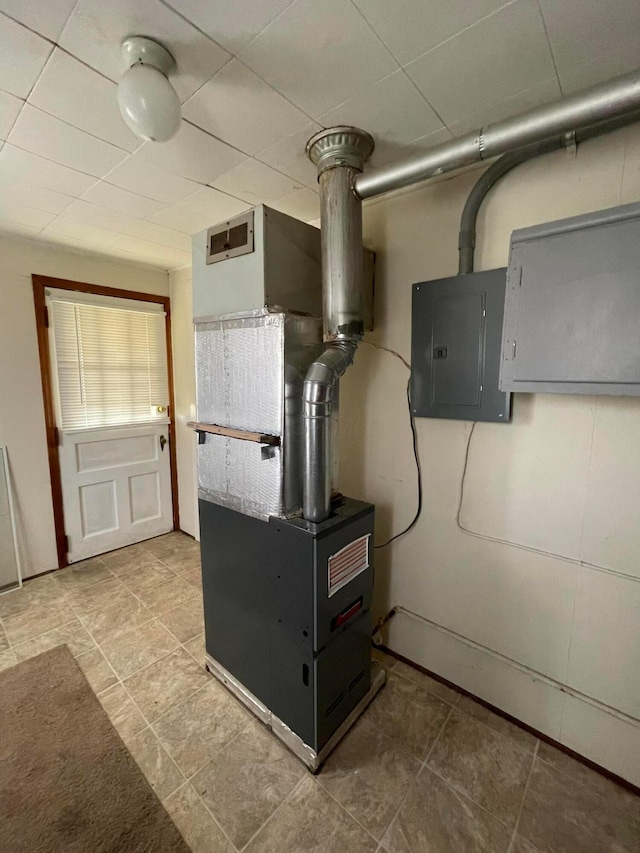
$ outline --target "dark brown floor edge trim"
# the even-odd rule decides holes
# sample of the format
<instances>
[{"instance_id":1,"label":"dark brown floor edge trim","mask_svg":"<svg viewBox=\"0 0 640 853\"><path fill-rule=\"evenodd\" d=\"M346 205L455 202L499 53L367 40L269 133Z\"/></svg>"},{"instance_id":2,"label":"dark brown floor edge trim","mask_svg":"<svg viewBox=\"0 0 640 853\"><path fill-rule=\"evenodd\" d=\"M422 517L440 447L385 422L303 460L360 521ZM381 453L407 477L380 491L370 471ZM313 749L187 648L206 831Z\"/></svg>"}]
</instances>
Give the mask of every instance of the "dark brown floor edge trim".
<instances>
[{"instance_id":1,"label":"dark brown floor edge trim","mask_svg":"<svg viewBox=\"0 0 640 853\"><path fill-rule=\"evenodd\" d=\"M610 771L532 727L450 681L395 652L385 646L377 646L381 651L450 688L472 699L497 715L564 753L618 785L640 797L640 787Z\"/></svg>"}]
</instances>

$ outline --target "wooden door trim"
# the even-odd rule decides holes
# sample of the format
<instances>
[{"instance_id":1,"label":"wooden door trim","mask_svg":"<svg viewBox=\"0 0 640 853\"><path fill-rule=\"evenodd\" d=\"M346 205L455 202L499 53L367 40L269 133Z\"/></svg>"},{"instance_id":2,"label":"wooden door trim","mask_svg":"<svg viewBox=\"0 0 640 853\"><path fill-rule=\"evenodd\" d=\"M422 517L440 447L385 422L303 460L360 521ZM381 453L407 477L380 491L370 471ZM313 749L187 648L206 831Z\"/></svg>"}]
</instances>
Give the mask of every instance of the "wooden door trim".
<instances>
[{"instance_id":1,"label":"wooden door trim","mask_svg":"<svg viewBox=\"0 0 640 853\"><path fill-rule=\"evenodd\" d=\"M164 308L166 319L166 338L170 420L169 433L170 472L173 509L173 530L180 530L179 516L174 389L170 297L109 287L34 274L32 278L38 348L45 420L57 556L60 569L68 565L62 494L62 482L59 457L58 441L49 346L45 292L46 288L52 288L161 304Z\"/></svg>"}]
</instances>

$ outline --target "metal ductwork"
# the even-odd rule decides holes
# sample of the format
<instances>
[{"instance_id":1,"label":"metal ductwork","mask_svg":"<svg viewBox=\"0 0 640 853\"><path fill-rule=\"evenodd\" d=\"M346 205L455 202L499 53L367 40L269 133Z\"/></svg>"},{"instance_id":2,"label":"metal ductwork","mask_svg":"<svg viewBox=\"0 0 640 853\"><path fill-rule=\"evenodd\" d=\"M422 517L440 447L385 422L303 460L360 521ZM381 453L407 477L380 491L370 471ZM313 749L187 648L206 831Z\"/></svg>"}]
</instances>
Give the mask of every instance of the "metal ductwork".
<instances>
[{"instance_id":1,"label":"metal ductwork","mask_svg":"<svg viewBox=\"0 0 640 853\"><path fill-rule=\"evenodd\" d=\"M304 443L303 477L303 514L308 521L319 522L329 517L336 448L333 424L337 413L339 380L351 363L363 332L361 287L362 277L362 222L361 201L482 161L537 145L540 153L579 138L604 132L640 117L640 72L636 71L522 115L489 125L453 141L428 149L425 153L393 165L363 173L363 166L373 151L374 141L368 133L353 127L337 127L321 131L310 139L306 148L309 158L318 166L321 206L323 303L325 351L311 366L305 378L303 396Z\"/></svg>"},{"instance_id":2,"label":"metal ductwork","mask_svg":"<svg viewBox=\"0 0 640 853\"><path fill-rule=\"evenodd\" d=\"M316 133L307 144L307 153L318 169L321 206L321 238L324 340L329 345L307 372L303 390L304 453L303 514L308 521L320 522L329 517L336 448L333 433L334 416L337 412L339 379L353 362L358 342L362 337L364 328L362 304L362 203L354 191L354 182L375 147L370 134L353 127L338 127Z\"/></svg>"}]
</instances>

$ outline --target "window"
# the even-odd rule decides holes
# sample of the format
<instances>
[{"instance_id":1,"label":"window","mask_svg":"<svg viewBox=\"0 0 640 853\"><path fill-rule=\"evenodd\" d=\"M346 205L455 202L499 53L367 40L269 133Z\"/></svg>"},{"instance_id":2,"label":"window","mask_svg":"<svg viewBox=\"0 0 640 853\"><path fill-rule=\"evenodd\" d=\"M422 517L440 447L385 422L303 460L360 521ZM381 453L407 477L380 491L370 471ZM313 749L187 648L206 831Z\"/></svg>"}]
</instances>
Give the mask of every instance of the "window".
<instances>
[{"instance_id":1,"label":"window","mask_svg":"<svg viewBox=\"0 0 640 853\"><path fill-rule=\"evenodd\" d=\"M53 330L54 363L56 372L60 426L64 430L106 427L151 421L159 417L158 408L168 406L168 384L165 327L165 316L162 306L107 297L94 297L48 290L48 302Z\"/></svg>"}]
</instances>

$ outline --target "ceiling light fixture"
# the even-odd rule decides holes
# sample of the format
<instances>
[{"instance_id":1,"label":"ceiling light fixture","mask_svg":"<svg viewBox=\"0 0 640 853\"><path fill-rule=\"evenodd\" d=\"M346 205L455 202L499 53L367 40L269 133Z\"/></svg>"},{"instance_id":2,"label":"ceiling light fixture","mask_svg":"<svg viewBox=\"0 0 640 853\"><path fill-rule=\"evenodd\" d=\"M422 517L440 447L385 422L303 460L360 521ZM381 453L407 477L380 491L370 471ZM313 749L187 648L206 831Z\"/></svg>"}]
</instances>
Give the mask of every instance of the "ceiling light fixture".
<instances>
[{"instance_id":1,"label":"ceiling light fixture","mask_svg":"<svg viewBox=\"0 0 640 853\"><path fill-rule=\"evenodd\" d=\"M174 58L166 48L154 40L139 35L126 38L122 45L122 55L128 69L119 81L117 98L121 114L128 127L138 136L151 141L163 142L171 138L177 132L181 119L180 104L176 92L166 76L177 68Z\"/></svg>"}]
</instances>

